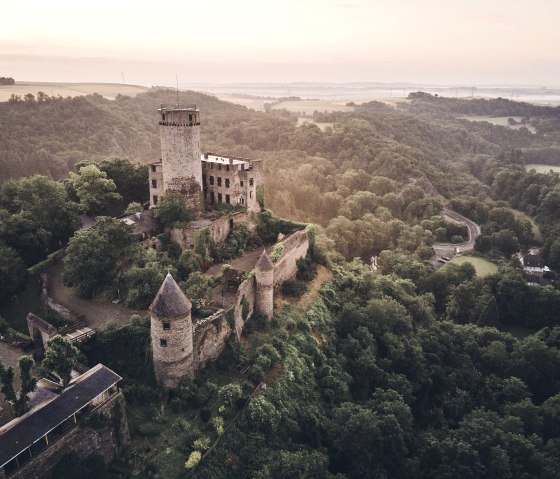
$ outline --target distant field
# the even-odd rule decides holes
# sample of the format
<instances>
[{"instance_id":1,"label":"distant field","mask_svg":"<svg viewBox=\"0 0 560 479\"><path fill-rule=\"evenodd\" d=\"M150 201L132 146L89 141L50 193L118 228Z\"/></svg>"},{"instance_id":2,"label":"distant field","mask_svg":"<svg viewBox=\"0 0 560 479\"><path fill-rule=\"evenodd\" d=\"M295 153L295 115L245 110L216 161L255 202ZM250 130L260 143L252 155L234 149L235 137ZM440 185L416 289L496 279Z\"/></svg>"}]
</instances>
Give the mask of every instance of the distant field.
<instances>
[{"instance_id":1,"label":"distant field","mask_svg":"<svg viewBox=\"0 0 560 479\"><path fill-rule=\"evenodd\" d=\"M72 97L97 93L109 99L113 99L119 94L133 96L148 90L150 88L144 86L112 83L61 83L39 82L18 82L14 85L0 86L0 102L7 101L12 94L24 96L26 94L30 93L36 96L37 92L41 91L50 96L55 96Z\"/></svg>"},{"instance_id":2,"label":"distant field","mask_svg":"<svg viewBox=\"0 0 560 479\"><path fill-rule=\"evenodd\" d=\"M518 210L512 209L512 211L515 216L517 220L523 220L528 221L531 223L532 227L532 231L537 241L542 242L542 235L538 226L534 220L526 214L523 212Z\"/></svg>"},{"instance_id":3,"label":"distant field","mask_svg":"<svg viewBox=\"0 0 560 479\"><path fill-rule=\"evenodd\" d=\"M459 264L470 263L474 266L477 276L482 277L487 276L493 274L497 272L497 266L490 262L481 258L468 256L457 256L447 263Z\"/></svg>"},{"instance_id":4,"label":"distant field","mask_svg":"<svg viewBox=\"0 0 560 479\"><path fill-rule=\"evenodd\" d=\"M514 129L518 129L523 126L527 127L530 132L535 133L535 131L533 127L529 125L522 125L518 123L521 121L522 117L501 117L479 116L462 116L458 118L472 121L487 122L495 125L508 127ZM508 118L513 118L518 124L514 125L508 125Z\"/></svg>"},{"instance_id":5,"label":"distant field","mask_svg":"<svg viewBox=\"0 0 560 479\"><path fill-rule=\"evenodd\" d=\"M313 114L314 111L325 112L341 111L346 112L354 111L354 107L350 106L346 106L347 100L302 100L300 101L283 101L274 105L272 109L285 109L289 111L298 113L300 112L309 115Z\"/></svg>"},{"instance_id":6,"label":"distant field","mask_svg":"<svg viewBox=\"0 0 560 479\"><path fill-rule=\"evenodd\" d=\"M553 172L557 172L560 173L560 166L556 166L540 164L527 164L526 167L526 171L529 171L533 169L538 173L544 173L542 174L548 173L551 169Z\"/></svg>"}]
</instances>

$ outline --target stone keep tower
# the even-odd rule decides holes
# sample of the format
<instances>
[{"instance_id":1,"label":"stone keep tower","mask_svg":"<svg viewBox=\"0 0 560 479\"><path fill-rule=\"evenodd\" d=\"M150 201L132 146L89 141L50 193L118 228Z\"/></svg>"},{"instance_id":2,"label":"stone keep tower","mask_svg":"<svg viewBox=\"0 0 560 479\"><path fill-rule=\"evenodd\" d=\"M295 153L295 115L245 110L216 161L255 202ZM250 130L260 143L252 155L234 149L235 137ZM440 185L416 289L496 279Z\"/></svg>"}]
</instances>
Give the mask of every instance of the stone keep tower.
<instances>
[{"instance_id":1,"label":"stone keep tower","mask_svg":"<svg viewBox=\"0 0 560 479\"><path fill-rule=\"evenodd\" d=\"M256 309L270 319L273 314L273 288L274 284L273 280L274 270L274 265L264 249L257 262L255 271L256 287Z\"/></svg>"},{"instance_id":2,"label":"stone keep tower","mask_svg":"<svg viewBox=\"0 0 560 479\"><path fill-rule=\"evenodd\" d=\"M149 309L151 317L151 337L153 361L157 383L166 389L175 388L183 377L194 372L193 339L191 312L192 304L176 283L172 276L168 273L154 300Z\"/></svg>"},{"instance_id":3,"label":"stone keep tower","mask_svg":"<svg viewBox=\"0 0 560 479\"><path fill-rule=\"evenodd\" d=\"M187 206L194 211L201 210L202 176L200 145L200 125L199 110L193 105L182 107L166 107L162 105L158 111L160 115L159 127L160 133L162 168L163 191L179 191L184 195Z\"/></svg>"}]
</instances>

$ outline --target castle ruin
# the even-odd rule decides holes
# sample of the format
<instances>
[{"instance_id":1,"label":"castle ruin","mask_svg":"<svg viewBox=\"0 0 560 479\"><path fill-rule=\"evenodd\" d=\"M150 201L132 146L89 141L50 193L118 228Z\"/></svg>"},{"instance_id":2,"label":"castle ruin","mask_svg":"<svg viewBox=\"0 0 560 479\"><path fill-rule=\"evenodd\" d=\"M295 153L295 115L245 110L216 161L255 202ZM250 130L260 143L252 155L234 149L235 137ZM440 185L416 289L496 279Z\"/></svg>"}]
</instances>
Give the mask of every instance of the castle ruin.
<instances>
[{"instance_id":1,"label":"castle ruin","mask_svg":"<svg viewBox=\"0 0 560 479\"><path fill-rule=\"evenodd\" d=\"M181 194L187 206L196 218L182 227L168 229L171 239L184 249L193 247L198 232L207 228L210 239L217 243L224 241L237 223L247 223L254 228L254 215L261 211L258 194L262 184L262 167L260 161L208 153L200 155L200 113L195 105L184 107L162 107L158 110L160 118L161 162L150 164L150 206L155 209L164 194L172 190ZM268 318L272 318L274 303L274 287L294 275L297 270L296 260L307 254L309 243L305 231L297 231L282 240L284 253L276 263L272 262L264 249L253 270L238 286L231 304L224 305L209 317L193 320L191 302L168 273L150 307L152 355L156 379L161 388L174 389L183 377L191 375L208 361L217 359L225 347L227 338L233 333L239 338L246 322L257 311ZM222 205L232 206L227 212L211 211Z\"/></svg>"},{"instance_id":2,"label":"castle ruin","mask_svg":"<svg viewBox=\"0 0 560 479\"><path fill-rule=\"evenodd\" d=\"M160 119L159 123L161 147L161 161L150 165L149 180L151 207L156 206L164 194L168 191L180 192L185 199L186 204L194 213L199 213L207 206L229 205L245 209L250 212L256 212L260 210L257 197L257 187L262 184L262 161L208 153L200 154L200 113L196 105L169 107L161 106L159 110Z\"/></svg>"}]
</instances>

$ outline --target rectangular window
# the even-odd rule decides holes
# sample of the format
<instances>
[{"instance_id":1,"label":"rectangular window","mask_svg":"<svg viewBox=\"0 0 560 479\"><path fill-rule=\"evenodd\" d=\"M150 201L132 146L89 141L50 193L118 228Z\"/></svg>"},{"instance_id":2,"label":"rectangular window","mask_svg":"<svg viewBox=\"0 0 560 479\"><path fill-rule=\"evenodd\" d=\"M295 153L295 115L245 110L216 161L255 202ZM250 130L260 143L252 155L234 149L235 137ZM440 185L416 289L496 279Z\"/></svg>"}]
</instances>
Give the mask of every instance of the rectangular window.
<instances>
[{"instance_id":1,"label":"rectangular window","mask_svg":"<svg viewBox=\"0 0 560 479\"><path fill-rule=\"evenodd\" d=\"M240 182L240 186L243 187L244 185L244 183L242 179Z\"/></svg>"},{"instance_id":2,"label":"rectangular window","mask_svg":"<svg viewBox=\"0 0 560 479\"><path fill-rule=\"evenodd\" d=\"M248 192L250 193L250 198L252 198L252 191Z\"/></svg>"},{"instance_id":3,"label":"rectangular window","mask_svg":"<svg viewBox=\"0 0 560 479\"><path fill-rule=\"evenodd\" d=\"M214 168L214 164L212 163L210 163L210 167L213 169Z\"/></svg>"},{"instance_id":4,"label":"rectangular window","mask_svg":"<svg viewBox=\"0 0 560 479\"><path fill-rule=\"evenodd\" d=\"M163 330L168 330L172 329L170 327L170 322L163 322Z\"/></svg>"},{"instance_id":5,"label":"rectangular window","mask_svg":"<svg viewBox=\"0 0 560 479\"><path fill-rule=\"evenodd\" d=\"M156 172L156 167L155 165L151 165L151 170L152 172Z\"/></svg>"},{"instance_id":6,"label":"rectangular window","mask_svg":"<svg viewBox=\"0 0 560 479\"><path fill-rule=\"evenodd\" d=\"M225 180L225 187L229 187L230 185L230 181L227 177Z\"/></svg>"},{"instance_id":7,"label":"rectangular window","mask_svg":"<svg viewBox=\"0 0 560 479\"><path fill-rule=\"evenodd\" d=\"M222 186L222 179L223 178L219 177L217 179L217 184L218 186Z\"/></svg>"},{"instance_id":8,"label":"rectangular window","mask_svg":"<svg viewBox=\"0 0 560 479\"><path fill-rule=\"evenodd\" d=\"M227 204L230 204L230 195L225 194L227 195L225 195L225 200Z\"/></svg>"},{"instance_id":9,"label":"rectangular window","mask_svg":"<svg viewBox=\"0 0 560 479\"><path fill-rule=\"evenodd\" d=\"M220 193L218 193L218 203L222 203L222 194Z\"/></svg>"},{"instance_id":10,"label":"rectangular window","mask_svg":"<svg viewBox=\"0 0 560 479\"><path fill-rule=\"evenodd\" d=\"M153 203L155 206L158 202L158 197L157 195L153 195Z\"/></svg>"},{"instance_id":11,"label":"rectangular window","mask_svg":"<svg viewBox=\"0 0 560 479\"><path fill-rule=\"evenodd\" d=\"M160 346L163 347L167 347L167 340L165 339L160 339Z\"/></svg>"},{"instance_id":12,"label":"rectangular window","mask_svg":"<svg viewBox=\"0 0 560 479\"><path fill-rule=\"evenodd\" d=\"M206 175L202 175L203 182L203 186L206 186L207 178L206 180Z\"/></svg>"},{"instance_id":13,"label":"rectangular window","mask_svg":"<svg viewBox=\"0 0 560 479\"><path fill-rule=\"evenodd\" d=\"M210 176L210 185L214 185L214 177L212 176Z\"/></svg>"},{"instance_id":14,"label":"rectangular window","mask_svg":"<svg viewBox=\"0 0 560 479\"><path fill-rule=\"evenodd\" d=\"M250 186L253 186L254 183L253 178L250 178Z\"/></svg>"},{"instance_id":15,"label":"rectangular window","mask_svg":"<svg viewBox=\"0 0 560 479\"><path fill-rule=\"evenodd\" d=\"M153 179L152 178L151 184L152 182L152 188L156 189L157 187L157 180Z\"/></svg>"},{"instance_id":16,"label":"rectangular window","mask_svg":"<svg viewBox=\"0 0 560 479\"><path fill-rule=\"evenodd\" d=\"M218 166L219 171L220 170L222 169L222 165L220 163Z\"/></svg>"}]
</instances>

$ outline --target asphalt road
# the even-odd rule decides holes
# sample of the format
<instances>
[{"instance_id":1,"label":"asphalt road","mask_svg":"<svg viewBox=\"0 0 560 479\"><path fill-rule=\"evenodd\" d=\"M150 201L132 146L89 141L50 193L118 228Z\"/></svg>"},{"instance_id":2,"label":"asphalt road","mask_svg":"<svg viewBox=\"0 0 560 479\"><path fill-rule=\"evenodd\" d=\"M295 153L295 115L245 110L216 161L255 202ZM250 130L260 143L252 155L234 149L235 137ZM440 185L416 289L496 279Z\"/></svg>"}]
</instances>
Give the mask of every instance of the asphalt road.
<instances>
[{"instance_id":1,"label":"asphalt road","mask_svg":"<svg viewBox=\"0 0 560 479\"><path fill-rule=\"evenodd\" d=\"M454 220L467 225L469 238L467 242L462 244L456 245L456 252L459 253L459 252L472 251L474 248L476 238L481 234L480 226L471 220L458 213L448 209L444 209L443 213L450 218L454 219Z\"/></svg>"}]
</instances>

